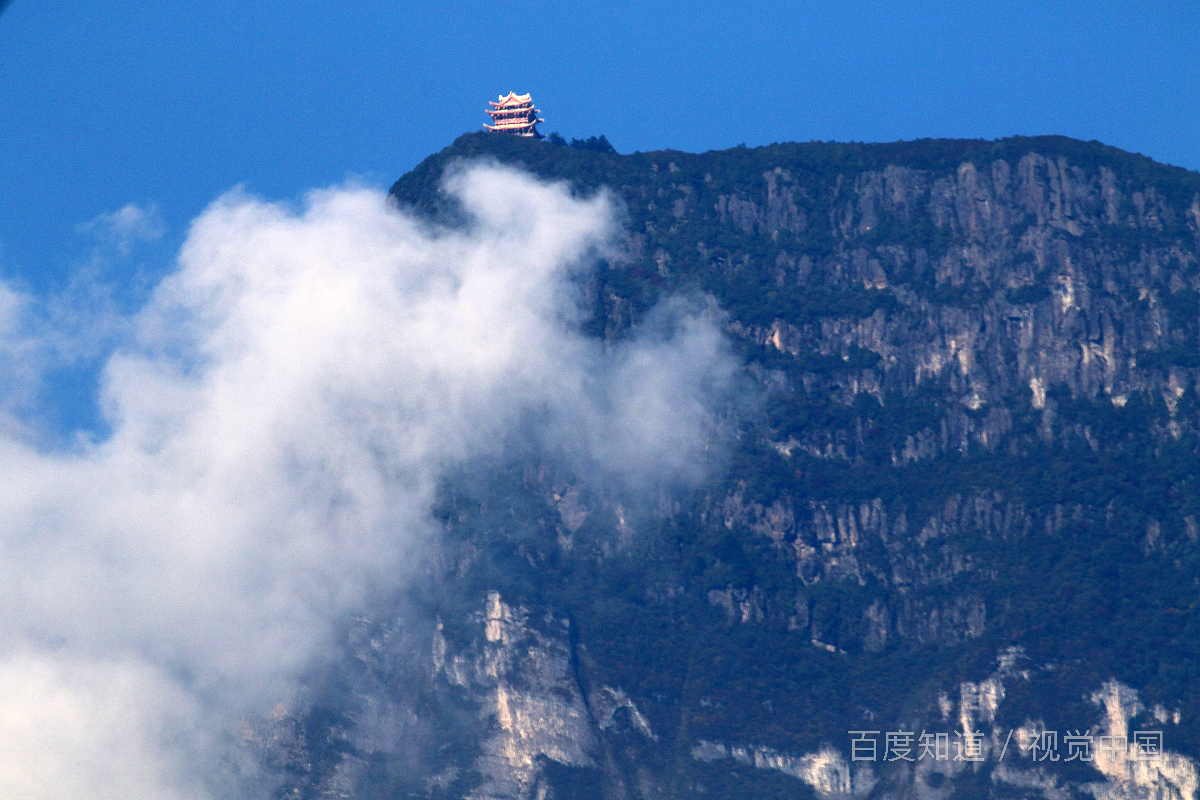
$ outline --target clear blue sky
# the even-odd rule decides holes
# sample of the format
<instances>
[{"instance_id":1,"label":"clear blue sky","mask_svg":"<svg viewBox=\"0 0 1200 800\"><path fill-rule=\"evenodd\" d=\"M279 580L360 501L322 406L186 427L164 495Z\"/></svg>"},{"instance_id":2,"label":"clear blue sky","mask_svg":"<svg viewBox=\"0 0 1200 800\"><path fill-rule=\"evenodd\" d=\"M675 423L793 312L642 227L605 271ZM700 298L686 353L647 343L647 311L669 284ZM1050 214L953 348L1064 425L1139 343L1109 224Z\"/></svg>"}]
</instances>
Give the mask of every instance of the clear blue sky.
<instances>
[{"instance_id":1,"label":"clear blue sky","mask_svg":"<svg viewBox=\"0 0 1200 800\"><path fill-rule=\"evenodd\" d=\"M80 225L132 202L157 206L166 234L146 263L164 264L190 221L213 197L239 183L270 198L286 198L354 176L385 186L425 156L485 121L484 102L510 89L533 94L551 130L573 137L604 133L621 152L667 148L695 151L789 140L885 141L923 137L989 137L1054 133L1101 141L1190 168L1200 168L1200 5L1189 2L879 2L875 0L764 2L438 2L266 0L248 4L194 0L88 3L71 0L14 0L0 15L0 276L32 288L53 286L91 257L94 235Z\"/></svg>"}]
</instances>

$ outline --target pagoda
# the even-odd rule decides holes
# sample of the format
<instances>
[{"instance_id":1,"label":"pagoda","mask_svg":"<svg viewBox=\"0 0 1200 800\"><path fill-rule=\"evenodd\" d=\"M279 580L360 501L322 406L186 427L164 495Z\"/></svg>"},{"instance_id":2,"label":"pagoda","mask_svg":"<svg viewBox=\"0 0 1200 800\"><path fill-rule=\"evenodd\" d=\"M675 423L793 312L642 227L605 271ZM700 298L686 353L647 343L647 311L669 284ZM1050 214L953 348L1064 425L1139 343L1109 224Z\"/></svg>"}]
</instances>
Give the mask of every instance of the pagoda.
<instances>
[{"instance_id":1,"label":"pagoda","mask_svg":"<svg viewBox=\"0 0 1200 800\"><path fill-rule=\"evenodd\" d=\"M510 91L507 96L500 95L497 102L488 101L492 108L485 111L493 118L494 125L484 125L486 130L522 136L541 138L542 134L537 131L536 125L546 120L537 118L538 110L534 108L530 94L518 95Z\"/></svg>"}]
</instances>

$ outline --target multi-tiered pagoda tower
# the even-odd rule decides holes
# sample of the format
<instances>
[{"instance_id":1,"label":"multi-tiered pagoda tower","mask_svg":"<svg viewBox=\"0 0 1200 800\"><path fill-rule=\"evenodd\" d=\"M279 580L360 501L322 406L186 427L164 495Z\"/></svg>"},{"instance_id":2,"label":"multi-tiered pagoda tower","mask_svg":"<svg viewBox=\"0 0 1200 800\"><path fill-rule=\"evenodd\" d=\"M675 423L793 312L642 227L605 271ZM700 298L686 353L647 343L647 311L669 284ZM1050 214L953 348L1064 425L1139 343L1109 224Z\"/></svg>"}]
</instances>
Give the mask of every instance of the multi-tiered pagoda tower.
<instances>
[{"instance_id":1,"label":"multi-tiered pagoda tower","mask_svg":"<svg viewBox=\"0 0 1200 800\"><path fill-rule=\"evenodd\" d=\"M533 105L530 94L518 95L510 91L508 96L499 95L498 102L488 102L493 108L485 111L493 118L494 125L483 125L488 131L540 138L543 136L536 129L537 123L546 121L537 117L538 111Z\"/></svg>"}]
</instances>

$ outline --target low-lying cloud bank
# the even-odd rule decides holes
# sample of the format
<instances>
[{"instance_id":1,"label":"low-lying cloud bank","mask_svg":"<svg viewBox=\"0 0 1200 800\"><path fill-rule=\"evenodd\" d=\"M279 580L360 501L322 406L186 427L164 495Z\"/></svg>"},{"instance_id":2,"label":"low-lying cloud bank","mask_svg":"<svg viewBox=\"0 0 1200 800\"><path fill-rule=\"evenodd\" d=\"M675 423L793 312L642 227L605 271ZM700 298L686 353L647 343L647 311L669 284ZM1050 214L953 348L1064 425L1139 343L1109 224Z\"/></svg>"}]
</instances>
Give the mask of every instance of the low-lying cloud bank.
<instances>
[{"instance_id":1,"label":"low-lying cloud bank","mask_svg":"<svg viewBox=\"0 0 1200 800\"><path fill-rule=\"evenodd\" d=\"M213 798L237 794L220 779L226 739L240 715L256 714L288 696L299 674L328 647L331 627L375 591L398 588L421 543L437 533L428 513L439 477L477 457L494 455L520 431L605 473L638 482L689 479L702 454L712 402L729 382L733 367L715 326L683 308L666 311L658 331L613 347L581 336L575 281L621 234L606 195L583 199L508 168L477 164L453 174L447 184L474 222L458 230L435 230L395 210L377 190L343 189L314 192L300 212L232 192L196 219L173 273L132 321L133 341L106 359L101 402L113 432L105 440L67 454L40 449L11 422L0 429L0 796L15 798ZM0 368L19 384L39 341L18 323L23 301L0 286Z\"/></svg>"}]
</instances>

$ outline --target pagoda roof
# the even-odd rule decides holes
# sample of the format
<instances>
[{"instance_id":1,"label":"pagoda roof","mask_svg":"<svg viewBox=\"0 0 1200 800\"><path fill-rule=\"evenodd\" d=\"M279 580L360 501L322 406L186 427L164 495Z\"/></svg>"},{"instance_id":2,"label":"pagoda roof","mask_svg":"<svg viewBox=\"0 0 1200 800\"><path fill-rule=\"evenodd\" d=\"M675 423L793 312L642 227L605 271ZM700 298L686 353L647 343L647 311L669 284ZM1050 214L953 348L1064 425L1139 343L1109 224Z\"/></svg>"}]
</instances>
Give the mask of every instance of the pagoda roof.
<instances>
[{"instance_id":1,"label":"pagoda roof","mask_svg":"<svg viewBox=\"0 0 1200 800\"><path fill-rule=\"evenodd\" d=\"M527 104L532 102L530 94L518 95L511 91L507 96L502 95L498 96L498 102L493 102L489 101L489 104L497 108Z\"/></svg>"}]
</instances>

